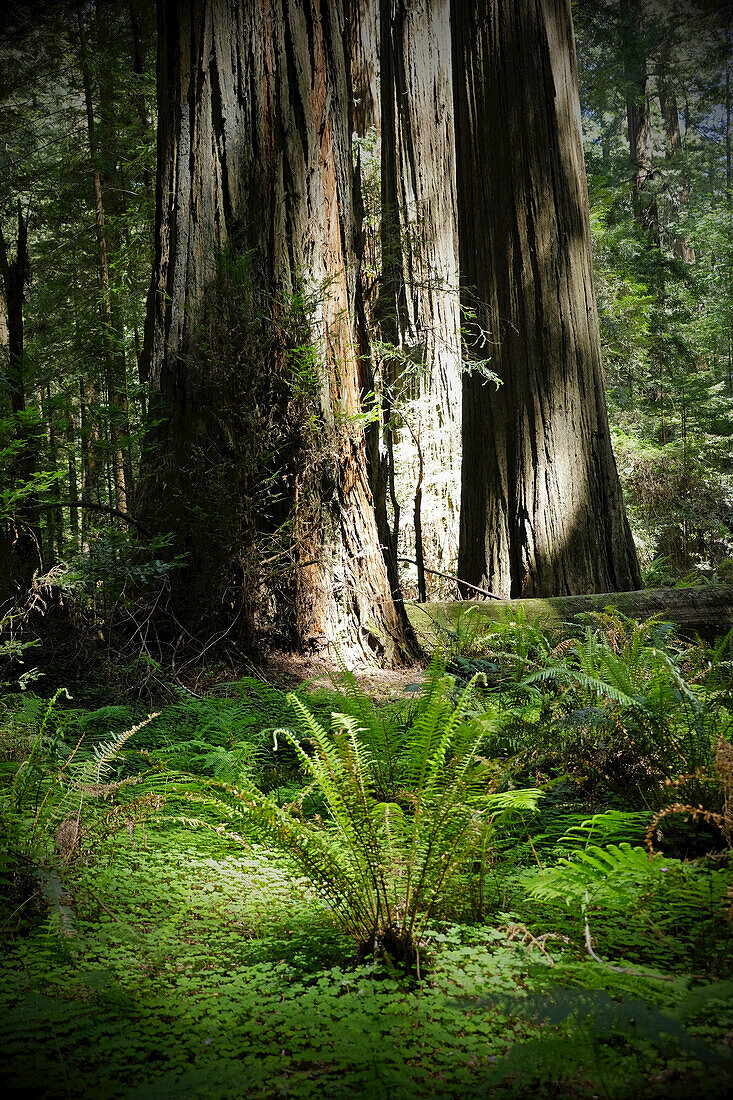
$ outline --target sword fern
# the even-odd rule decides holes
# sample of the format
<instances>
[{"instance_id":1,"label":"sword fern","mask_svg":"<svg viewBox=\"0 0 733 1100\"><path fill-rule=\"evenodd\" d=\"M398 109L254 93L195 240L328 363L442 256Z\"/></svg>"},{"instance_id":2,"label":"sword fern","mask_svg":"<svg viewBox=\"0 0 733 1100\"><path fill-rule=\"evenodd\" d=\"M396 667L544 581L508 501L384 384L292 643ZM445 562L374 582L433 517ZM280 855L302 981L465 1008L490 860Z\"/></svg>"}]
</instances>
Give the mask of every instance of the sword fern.
<instances>
[{"instance_id":1,"label":"sword fern","mask_svg":"<svg viewBox=\"0 0 733 1100\"><path fill-rule=\"evenodd\" d=\"M333 713L327 730L299 697L288 695L288 702L298 719L300 736L287 729L281 731L300 759L301 765L328 809L326 819L304 820L297 807L284 808L252 786L218 790L218 802L227 807L227 815L261 831L269 841L285 851L328 900L341 924L357 941L362 954L384 952L408 962L416 956L427 921L448 906L452 888L469 864L485 859L491 847L486 842L499 817L518 811L534 811L541 793L535 789L494 793L487 770L476 754L494 719L489 715L470 717L478 679L474 678L454 703L454 679L432 668L416 716L402 732L396 776L399 786L387 801L382 796L379 756L354 714Z\"/></svg>"}]
</instances>

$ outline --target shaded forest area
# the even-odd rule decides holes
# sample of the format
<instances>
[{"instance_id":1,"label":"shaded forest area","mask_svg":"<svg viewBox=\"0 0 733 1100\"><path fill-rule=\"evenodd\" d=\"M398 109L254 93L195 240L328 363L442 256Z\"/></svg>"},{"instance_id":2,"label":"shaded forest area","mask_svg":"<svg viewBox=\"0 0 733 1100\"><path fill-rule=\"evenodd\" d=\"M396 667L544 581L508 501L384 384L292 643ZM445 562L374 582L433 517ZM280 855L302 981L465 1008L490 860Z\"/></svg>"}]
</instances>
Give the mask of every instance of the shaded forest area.
<instances>
[{"instance_id":1,"label":"shaded forest area","mask_svg":"<svg viewBox=\"0 0 733 1100\"><path fill-rule=\"evenodd\" d=\"M39 1097L540 1097L730 1096L733 1022L733 173L731 146L733 5L722 0L19 0L4 4L0 70L0 919L6 949L0 971L0 1075L10 1096Z\"/></svg>"}]
</instances>

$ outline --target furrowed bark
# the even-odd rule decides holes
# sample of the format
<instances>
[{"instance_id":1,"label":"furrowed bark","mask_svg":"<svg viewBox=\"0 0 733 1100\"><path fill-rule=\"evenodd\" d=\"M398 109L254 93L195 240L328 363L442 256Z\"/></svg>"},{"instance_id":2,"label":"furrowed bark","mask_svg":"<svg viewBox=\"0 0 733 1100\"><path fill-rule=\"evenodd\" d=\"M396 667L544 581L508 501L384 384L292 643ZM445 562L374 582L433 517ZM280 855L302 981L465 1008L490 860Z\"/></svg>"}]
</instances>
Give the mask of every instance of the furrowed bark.
<instances>
[{"instance_id":1,"label":"furrowed bark","mask_svg":"<svg viewBox=\"0 0 733 1100\"><path fill-rule=\"evenodd\" d=\"M353 130L362 138L372 130L380 128L380 93L379 0L347 0L350 38L350 62L353 102Z\"/></svg>"},{"instance_id":2,"label":"furrowed bark","mask_svg":"<svg viewBox=\"0 0 733 1100\"><path fill-rule=\"evenodd\" d=\"M382 274L380 288L379 315L384 338L396 345L399 355L385 360L383 383L395 393L402 417L410 424L396 432L400 465L409 469L408 482L413 486L419 469L424 466L422 525L425 559L443 569L456 561L458 544L461 390L461 351L451 42L448 0L416 4L403 0L381 0L382 177ZM405 525L400 552L412 552L417 535ZM413 513L412 498L401 500L403 516ZM421 436L422 456L415 445L416 432Z\"/></svg>"},{"instance_id":3,"label":"furrowed bark","mask_svg":"<svg viewBox=\"0 0 733 1100\"><path fill-rule=\"evenodd\" d=\"M251 275L262 311L260 344L269 349L261 371L283 390L296 384L285 323L299 301L312 361L306 385L311 387L311 435L282 456L280 475L288 522L292 525L292 566L276 613L289 621L299 645L339 644L346 657L397 660L403 636L378 541L360 421L361 366L355 338L354 305L358 269L354 244L353 178L350 141L347 39L342 0L307 0L301 5L264 2L243 5L232 0L162 0L159 9L159 108L156 261L146 336L153 421L142 510L148 524L174 532L176 545L190 554L186 581L209 621L233 621L245 595L230 559L253 534L248 529L220 531L220 504L211 490L217 472L206 469L206 453L225 455L232 495L252 491L241 471L240 442L231 431L229 405L242 379L206 355L204 299L217 274L217 251L251 256Z\"/></svg>"},{"instance_id":4,"label":"furrowed bark","mask_svg":"<svg viewBox=\"0 0 733 1100\"><path fill-rule=\"evenodd\" d=\"M498 389L475 371L464 377L462 485L459 578L504 597L551 595L635 588L641 581L610 441L600 357L600 340L592 276L588 206L582 150L576 64L569 0L486 0L482 4L456 0L452 7L457 147L461 281L466 304L476 310L467 345L470 358L483 359L502 382Z\"/></svg>"}]
</instances>

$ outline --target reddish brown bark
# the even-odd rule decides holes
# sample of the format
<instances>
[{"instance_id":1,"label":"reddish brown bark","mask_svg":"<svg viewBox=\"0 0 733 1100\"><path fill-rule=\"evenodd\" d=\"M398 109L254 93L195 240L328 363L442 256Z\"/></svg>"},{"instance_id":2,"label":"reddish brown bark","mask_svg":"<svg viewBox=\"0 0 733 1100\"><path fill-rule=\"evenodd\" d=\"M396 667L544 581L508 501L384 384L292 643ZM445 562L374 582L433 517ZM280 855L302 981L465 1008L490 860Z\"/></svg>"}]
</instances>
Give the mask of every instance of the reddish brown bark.
<instances>
[{"instance_id":1,"label":"reddish brown bark","mask_svg":"<svg viewBox=\"0 0 733 1100\"><path fill-rule=\"evenodd\" d=\"M311 422L307 441L283 454L280 475L292 537L292 568L283 582L277 614L289 620L299 645L337 644L347 656L398 659L402 630L387 582L367 479L363 432L359 424L361 378L354 329L354 304L358 267L355 254L346 33L342 0L308 0L300 6L267 1L244 6L231 0L162 0L159 11L159 109L156 262L146 340L153 391L152 417L163 421L151 435L144 509L190 553L189 592L205 600L210 617L223 620L216 569L231 575L231 556L252 531L211 529L221 515L211 490L218 472L205 469L206 454L225 454L232 495L248 491L247 479L240 480L242 442L231 430L227 402L243 383L232 365L207 359L201 338L206 328L205 298L217 275L217 250L251 254L251 278L262 313L260 346L269 349L259 368L263 376L291 386L292 347L276 336L300 298L307 303L301 311L305 342L311 350ZM245 598L235 582L227 589L234 604Z\"/></svg>"},{"instance_id":2,"label":"reddish brown bark","mask_svg":"<svg viewBox=\"0 0 733 1100\"><path fill-rule=\"evenodd\" d=\"M639 583L639 571L611 446L601 370L599 329L593 288L588 207L581 138L577 75L569 0L455 0L452 7L461 277L467 302L477 311L468 350L501 378L499 389L476 373L464 377L462 489L459 576L502 597L553 595L635 588Z\"/></svg>"}]
</instances>

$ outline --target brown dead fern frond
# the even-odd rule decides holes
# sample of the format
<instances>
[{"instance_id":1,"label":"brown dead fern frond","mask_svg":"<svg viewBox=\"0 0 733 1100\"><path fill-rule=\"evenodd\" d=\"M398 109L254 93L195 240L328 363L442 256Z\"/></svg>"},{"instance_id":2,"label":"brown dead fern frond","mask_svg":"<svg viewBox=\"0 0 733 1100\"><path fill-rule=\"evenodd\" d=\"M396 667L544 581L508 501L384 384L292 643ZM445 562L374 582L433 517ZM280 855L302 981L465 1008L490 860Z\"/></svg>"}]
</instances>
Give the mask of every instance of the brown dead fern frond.
<instances>
[{"instance_id":1,"label":"brown dead fern frond","mask_svg":"<svg viewBox=\"0 0 733 1100\"><path fill-rule=\"evenodd\" d=\"M668 777L664 781L664 786L677 789L687 783L696 781L711 782L718 782L718 778L716 774L711 774L704 765L689 773L677 776L673 779Z\"/></svg>"},{"instance_id":2,"label":"brown dead fern frond","mask_svg":"<svg viewBox=\"0 0 733 1100\"><path fill-rule=\"evenodd\" d=\"M723 814L724 824L722 830L726 841L730 846L733 840L733 745L720 734L716 744L715 761L715 769L721 783L723 794Z\"/></svg>"},{"instance_id":3,"label":"brown dead fern frond","mask_svg":"<svg viewBox=\"0 0 733 1100\"><path fill-rule=\"evenodd\" d=\"M696 805L679 801L673 803L662 809L652 817L645 834L645 843L650 853L654 853L654 838L659 822L666 817L678 814L685 815L686 820L691 820L697 823L703 822L719 830L728 847L733 847L733 745L721 734L717 739L712 774L707 767L703 766L687 774L664 780L664 785L671 790L678 789L685 784L692 782L714 784L720 792L720 801L716 795L715 801L719 806L722 801L722 811L718 812L705 808L700 802Z\"/></svg>"},{"instance_id":4,"label":"brown dead fern frond","mask_svg":"<svg viewBox=\"0 0 733 1100\"><path fill-rule=\"evenodd\" d=\"M75 817L68 817L61 821L55 832L54 839L55 846L62 861L67 862L80 847L82 831L79 821Z\"/></svg>"},{"instance_id":5,"label":"brown dead fern frond","mask_svg":"<svg viewBox=\"0 0 733 1100\"><path fill-rule=\"evenodd\" d=\"M139 775L125 778L121 780L109 782L92 783L81 785L80 789L84 794L97 798L108 798L122 788L140 784L144 781L145 776Z\"/></svg>"},{"instance_id":6,"label":"brown dead fern frond","mask_svg":"<svg viewBox=\"0 0 733 1100\"><path fill-rule=\"evenodd\" d=\"M705 809L702 805L694 806L677 802L664 808L653 816L645 832L645 845L650 853L655 855L654 842L654 835L660 822L666 817L678 814L685 814L685 820L692 820L697 823L703 822L720 830L727 841L725 830L725 818L723 814L713 812Z\"/></svg>"}]
</instances>

